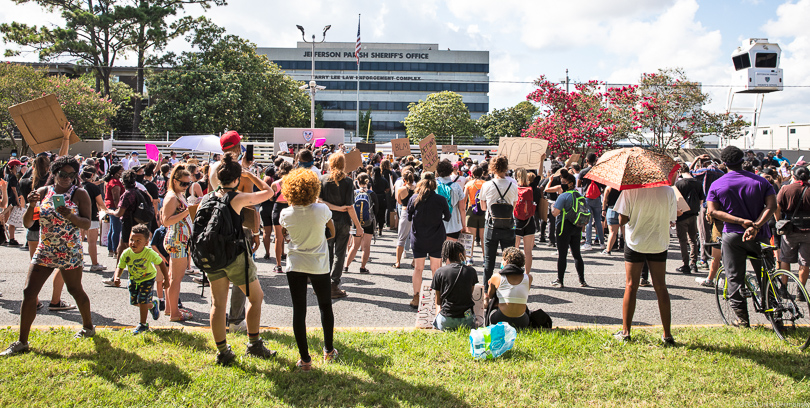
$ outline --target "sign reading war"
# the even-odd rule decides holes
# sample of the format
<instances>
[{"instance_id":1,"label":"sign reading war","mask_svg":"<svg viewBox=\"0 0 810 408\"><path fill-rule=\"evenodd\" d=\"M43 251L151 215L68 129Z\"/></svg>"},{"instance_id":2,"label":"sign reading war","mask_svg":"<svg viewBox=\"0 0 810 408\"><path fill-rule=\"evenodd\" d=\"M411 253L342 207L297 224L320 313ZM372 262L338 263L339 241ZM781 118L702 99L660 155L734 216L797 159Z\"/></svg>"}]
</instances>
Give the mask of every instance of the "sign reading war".
<instances>
[{"instance_id":1,"label":"sign reading war","mask_svg":"<svg viewBox=\"0 0 810 408\"><path fill-rule=\"evenodd\" d=\"M537 169L542 165L543 157L548 146L548 140L533 138L515 137L513 138L500 138L498 152L501 155L506 156L509 162L509 169L515 169L519 167L523 167L527 169Z\"/></svg>"}]
</instances>

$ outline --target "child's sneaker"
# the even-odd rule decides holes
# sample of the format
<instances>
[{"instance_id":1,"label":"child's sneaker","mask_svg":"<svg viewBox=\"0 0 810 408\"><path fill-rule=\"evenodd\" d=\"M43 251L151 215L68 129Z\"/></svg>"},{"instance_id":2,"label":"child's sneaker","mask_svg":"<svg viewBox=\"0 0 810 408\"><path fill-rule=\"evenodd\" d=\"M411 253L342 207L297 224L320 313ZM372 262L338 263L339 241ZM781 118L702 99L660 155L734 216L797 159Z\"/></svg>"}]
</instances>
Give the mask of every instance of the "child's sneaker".
<instances>
[{"instance_id":1,"label":"child's sneaker","mask_svg":"<svg viewBox=\"0 0 810 408\"><path fill-rule=\"evenodd\" d=\"M133 335L137 335L141 333L149 331L149 327L148 323L140 323L136 328L132 330Z\"/></svg>"},{"instance_id":2,"label":"child's sneaker","mask_svg":"<svg viewBox=\"0 0 810 408\"><path fill-rule=\"evenodd\" d=\"M152 304L153 302L153 307L151 308L151 312L153 319L154 320L158 320L159 316L160 316L159 303L157 300L153 299Z\"/></svg>"}]
</instances>

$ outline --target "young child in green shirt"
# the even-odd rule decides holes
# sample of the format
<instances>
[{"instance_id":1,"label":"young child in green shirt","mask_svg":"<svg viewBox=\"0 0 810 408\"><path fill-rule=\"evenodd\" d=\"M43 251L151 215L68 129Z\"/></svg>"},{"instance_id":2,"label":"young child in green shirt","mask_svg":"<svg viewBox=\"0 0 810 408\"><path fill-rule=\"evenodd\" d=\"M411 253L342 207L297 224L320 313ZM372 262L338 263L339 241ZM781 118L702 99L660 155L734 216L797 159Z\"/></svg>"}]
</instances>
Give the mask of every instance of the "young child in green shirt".
<instances>
[{"instance_id":1,"label":"young child in green shirt","mask_svg":"<svg viewBox=\"0 0 810 408\"><path fill-rule=\"evenodd\" d=\"M140 312L140 324L131 332L136 335L149 330L149 326L147 322L147 316L150 311L154 320L159 319L159 303L154 299L153 290L157 273L155 265L159 266L164 276L168 276L168 269L159 254L150 248L146 247L151 235L147 225L140 224L132 227L128 248L122 253L113 278L114 286L120 286L120 277L125 267L129 273L129 280L130 304L139 306Z\"/></svg>"}]
</instances>

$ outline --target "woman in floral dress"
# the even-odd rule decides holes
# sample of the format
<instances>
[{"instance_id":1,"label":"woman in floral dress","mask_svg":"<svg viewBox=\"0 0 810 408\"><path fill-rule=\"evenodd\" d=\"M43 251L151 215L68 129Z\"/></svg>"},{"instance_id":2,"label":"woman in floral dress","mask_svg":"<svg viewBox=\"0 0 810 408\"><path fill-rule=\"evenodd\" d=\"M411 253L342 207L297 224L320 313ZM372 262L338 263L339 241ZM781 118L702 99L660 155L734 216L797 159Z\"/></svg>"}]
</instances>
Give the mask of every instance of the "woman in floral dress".
<instances>
[{"instance_id":1,"label":"woman in floral dress","mask_svg":"<svg viewBox=\"0 0 810 408\"><path fill-rule=\"evenodd\" d=\"M29 351L28 338L31 326L37 314L37 301L40 290L54 270L61 271L68 291L74 299L81 314L83 327L75 336L76 338L91 337L96 333L92 323L89 298L83 289L81 282L83 267L83 252L80 229L89 229L91 222L91 202L88 193L75 184L80 166L77 160L69 156L61 156L52 163L50 169L54 177L54 185L43 187L30 193L27 198L29 205L23 220L25 226L29 227L34 223L35 209L39 208L40 238L28 272L21 311L19 339L0 354L5 356Z\"/></svg>"}]
</instances>

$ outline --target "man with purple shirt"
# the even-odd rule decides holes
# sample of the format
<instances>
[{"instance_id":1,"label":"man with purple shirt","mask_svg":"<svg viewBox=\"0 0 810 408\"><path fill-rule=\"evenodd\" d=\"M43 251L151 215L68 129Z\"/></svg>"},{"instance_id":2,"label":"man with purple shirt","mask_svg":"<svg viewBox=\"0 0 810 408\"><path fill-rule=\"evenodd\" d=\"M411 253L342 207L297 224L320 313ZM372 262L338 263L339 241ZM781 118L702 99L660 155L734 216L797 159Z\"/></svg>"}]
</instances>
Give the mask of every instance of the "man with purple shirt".
<instances>
[{"instance_id":1,"label":"man with purple shirt","mask_svg":"<svg viewBox=\"0 0 810 408\"><path fill-rule=\"evenodd\" d=\"M771 184L766 179L741 169L745 157L742 150L731 145L722 151L721 158L729 169L728 173L713 183L707 196L709 217L725 222L722 237L722 253L729 294L729 302L737 317L734 325L740 327L749 327L749 321L747 304L741 290L744 286L745 264L747 255L760 256L760 242L767 242L771 236L771 232L767 225L776 208L776 194ZM761 280L761 260L751 260L752 266Z\"/></svg>"}]
</instances>

